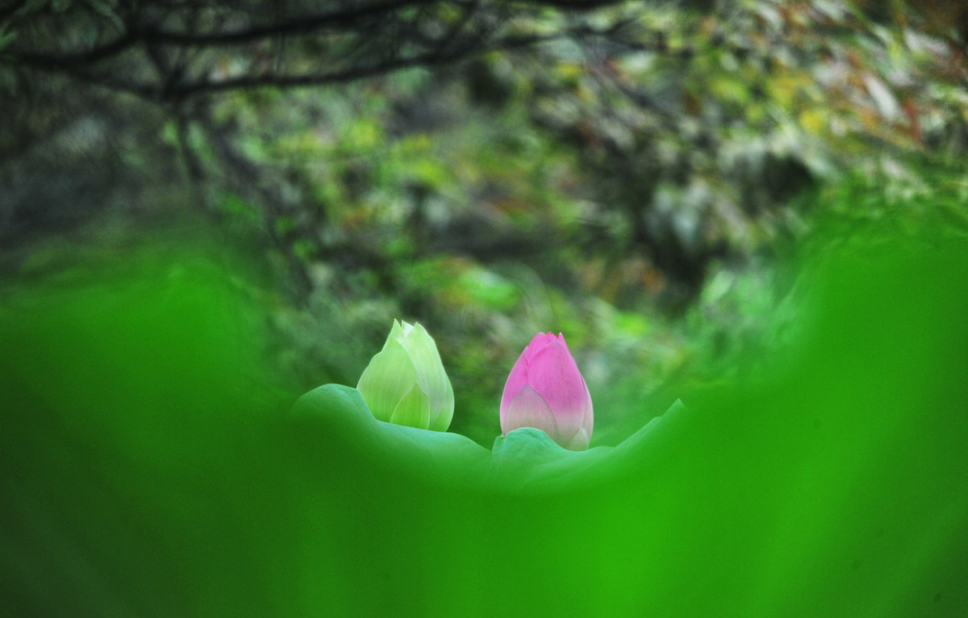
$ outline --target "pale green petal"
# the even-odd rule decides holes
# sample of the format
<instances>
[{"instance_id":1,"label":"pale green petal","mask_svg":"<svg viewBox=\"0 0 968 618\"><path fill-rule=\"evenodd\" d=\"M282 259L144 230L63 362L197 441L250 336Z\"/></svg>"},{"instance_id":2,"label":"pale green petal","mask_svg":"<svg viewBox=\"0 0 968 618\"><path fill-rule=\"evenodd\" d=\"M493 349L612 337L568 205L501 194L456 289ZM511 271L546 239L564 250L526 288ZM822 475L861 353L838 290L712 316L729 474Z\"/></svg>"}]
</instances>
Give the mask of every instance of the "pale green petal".
<instances>
[{"instance_id":1,"label":"pale green petal","mask_svg":"<svg viewBox=\"0 0 968 618\"><path fill-rule=\"evenodd\" d=\"M453 392L434 341L420 323L414 325L403 342L404 347L410 355L416 370L416 379L421 388L428 396L431 408L431 417L434 428L442 426L444 431L449 426L453 413Z\"/></svg>"},{"instance_id":2,"label":"pale green petal","mask_svg":"<svg viewBox=\"0 0 968 618\"><path fill-rule=\"evenodd\" d=\"M357 388L375 417L380 420L389 421L397 405L407 394L416 382L416 371L410 357L401 344L391 337L381 352L374 356L360 378Z\"/></svg>"},{"instance_id":3,"label":"pale green petal","mask_svg":"<svg viewBox=\"0 0 968 618\"><path fill-rule=\"evenodd\" d=\"M405 335L405 329L397 320L394 320L391 330L384 345L383 349L384 351L391 341L396 341L401 344ZM403 325L410 327L404 321ZM409 327L406 330L409 331Z\"/></svg>"},{"instance_id":4,"label":"pale green petal","mask_svg":"<svg viewBox=\"0 0 968 618\"><path fill-rule=\"evenodd\" d=\"M444 432L448 429L453 417L454 407L455 402L453 389L450 381L444 373L445 387L445 392L440 400L431 402L431 420L429 430Z\"/></svg>"},{"instance_id":5,"label":"pale green petal","mask_svg":"<svg viewBox=\"0 0 968 618\"><path fill-rule=\"evenodd\" d=\"M570 441L562 445L564 448L573 451L582 451L587 450L590 442L590 436L583 426Z\"/></svg>"},{"instance_id":6,"label":"pale green petal","mask_svg":"<svg viewBox=\"0 0 968 618\"><path fill-rule=\"evenodd\" d=\"M391 423L423 429L427 429L430 422L430 409L428 397L415 383L405 396L400 400L389 419Z\"/></svg>"},{"instance_id":7,"label":"pale green petal","mask_svg":"<svg viewBox=\"0 0 968 618\"><path fill-rule=\"evenodd\" d=\"M417 380L423 390L432 398L438 398L442 395L444 388L443 382L446 378L438 352L434 341L420 324L417 324L402 343L409 354L417 371Z\"/></svg>"}]
</instances>

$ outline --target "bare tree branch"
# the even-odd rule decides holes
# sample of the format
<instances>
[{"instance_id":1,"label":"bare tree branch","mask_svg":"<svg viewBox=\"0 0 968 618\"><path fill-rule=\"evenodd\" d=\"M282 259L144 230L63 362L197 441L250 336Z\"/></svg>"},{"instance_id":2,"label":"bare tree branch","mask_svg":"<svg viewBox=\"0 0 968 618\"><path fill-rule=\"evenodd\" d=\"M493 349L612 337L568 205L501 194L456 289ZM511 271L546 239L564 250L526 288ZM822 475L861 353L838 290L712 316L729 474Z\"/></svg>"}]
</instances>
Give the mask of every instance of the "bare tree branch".
<instances>
[{"instance_id":1,"label":"bare tree branch","mask_svg":"<svg viewBox=\"0 0 968 618\"><path fill-rule=\"evenodd\" d=\"M191 33L149 28L141 29L141 37L147 41L175 46L205 46L209 47L237 45L273 37L308 34L336 26L353 29L362 21L386 15L403 9L426 5L443 4L442 0L395 0L355 8L327 13L289 18L270 25L234 31Z\"/></svg>"},{"instance_id":2,"label":"bare tree branch","mask_svg":"<svg viewBox=\"0 0 968 618\"><path fill-rule=\"evenodd\" d=\"M381 75L405 68L451 64L489 51L512 50L558 39L583 36L607 36L610 29L593 30L588 26L559 26L556 30L540 33L529 25L522 27L517 19L525 18L523 24L539 18L538 9L587 11L619 3L620 0L383 0L364 4L330 4L327 11L297 16L281 14L259 24L265 18L217 2L202 7L148 1L136 10L103 17L93 39L104 37L108 31L122 33L109 41L85 50L47 51L49 41L37 36L16 41L0 56L0 64L51 73L60 73L89 84L129 92L151 100L176 100L203 93L264 87L303 87L347 82ZM254 62L240 73L238 70L222 71L216 69L228 56L206 53L220 48L238 48L230 52L252 56L252 46L266 41L288 41L284 49L298 46L287 44L291 36L301 46L321 46L325 51L320 63L329 65L327 71L299 71L296 66L314 53L300 50L291 53L276 45L271 72ZM45 22L51 29L69 27L63 16L28 16L40 20L40 33ZM175 63L167 60L188 53L195 57ZM155 79L145 79L146 68L158 76ZM235 23L228 29L221 24Z\"/></svg>"}]
</instances>

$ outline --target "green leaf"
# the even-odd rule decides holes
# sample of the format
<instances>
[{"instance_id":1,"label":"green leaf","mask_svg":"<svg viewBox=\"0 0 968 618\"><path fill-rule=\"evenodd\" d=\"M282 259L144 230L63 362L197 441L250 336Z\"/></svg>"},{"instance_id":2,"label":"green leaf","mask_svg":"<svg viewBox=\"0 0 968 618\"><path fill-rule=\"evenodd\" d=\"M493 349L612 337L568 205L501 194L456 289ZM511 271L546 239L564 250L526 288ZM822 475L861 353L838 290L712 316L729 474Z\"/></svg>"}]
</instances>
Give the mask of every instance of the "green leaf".
<instances>
[{"instance_id":1,"label":"green leaf","mask_svg":"<svg viewBox=\"0 0 968 618\"><path fill-rule=\"evenodd\" d=\"M231 311L242 301L224 290L226 277L192 261L173 269L170 242L161 243L156 267L65 289L46 283L32 295L5 295L0 331L0 353L0 430L4 523L0 557L13 615L398 615L402 606L415 615L628 615L632 607L670 616L968 616L968 416L968 293L968 252L961 237L908 243L847 244L824 253L823 264L804 275L821 294L801 345L787 357L777 357L749 383L734 383L690 397L615 447L568 453L534 430L523 429L495 442L493 454L464 437L376 421L355 388L325 385L299 398L289 416L253 400L243 382L258 371L240 362L238 343L256 341ZM615 414L645 414L636 404Z\"/></svg>"},{"instance_id":2,"label":"green leaf","mask_svg":"<svg viewBox=\"0 0 968 618\"><path fill-rule=\"evenodd\" d=\"M490 452L468 438L457 434L427 430L376 420L357 389L335 384L329 384L317 388L299 398L293 407L292 415L300 429L300 435L310 436L311 441L323 436L321 444L333 445L342 453L345 447L351 445L355 452L363 455L365 469L373 466L404 473L423 482L438 482L465 488L470 484L484 487L490 462Z\"/></svg>"}]
</instances>

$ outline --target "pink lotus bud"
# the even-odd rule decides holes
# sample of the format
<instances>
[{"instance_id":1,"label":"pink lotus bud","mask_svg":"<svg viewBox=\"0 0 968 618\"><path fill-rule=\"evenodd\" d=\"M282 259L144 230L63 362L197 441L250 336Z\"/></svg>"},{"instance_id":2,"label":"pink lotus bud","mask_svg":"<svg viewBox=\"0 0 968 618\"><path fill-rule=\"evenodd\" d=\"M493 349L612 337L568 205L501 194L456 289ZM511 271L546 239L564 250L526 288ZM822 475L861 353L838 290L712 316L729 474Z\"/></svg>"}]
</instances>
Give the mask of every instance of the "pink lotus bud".
<instances>
[{"instance_id":1,"label":"pink lotus bud","mask_svg":"<svg viewBox=\"0 0 968 618\"><path fill-rule=\"evenodd\" d=\"M593 410L591 396L561 333L556 337L551 333L539 333L532 340L517 360L507 380L502 397L500 412L501 429L504 435L517 428L530 427L542 430L558 444L569 450L583 450L588 448L593 426Z\"/></svg>"}]
</instances>

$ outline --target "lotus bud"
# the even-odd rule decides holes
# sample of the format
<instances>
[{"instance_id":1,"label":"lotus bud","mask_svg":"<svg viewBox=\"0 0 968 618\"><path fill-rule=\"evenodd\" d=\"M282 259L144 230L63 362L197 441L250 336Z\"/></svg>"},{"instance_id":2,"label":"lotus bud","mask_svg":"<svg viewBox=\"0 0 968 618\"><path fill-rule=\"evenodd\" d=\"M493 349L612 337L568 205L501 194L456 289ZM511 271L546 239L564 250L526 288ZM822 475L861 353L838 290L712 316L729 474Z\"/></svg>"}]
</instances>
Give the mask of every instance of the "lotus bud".
<instances>
[{"instance_id":1,"label":"lotus bud","mask_svg":"<svg viewBox=\"0 0 968 618\"><path fill-rule=\"evenodd\" d=\"M446 431L452 419L454 407L454 394L434 341L420 324L401 323L395 320L390 333L382 350L374 356L360 378L357 389L375 417L379 420L401 425L437 431Z\"/></svg>"},{"instance_id":2,"label":"lotus bud","mask_svg":"<svg viewBox=\"0 0 968 618\"><path fill-rule=\"evenodd\" d=\"M541 429L559 445L570 450L584 450L588 448L593 427L593 410L591 397L586 384L560 332L556 338L552 333L539 333L532 340L517 360L506 382L500 406L500 423L504 435L518 428L529 427Z\"/></svg>"}]
</instances>

